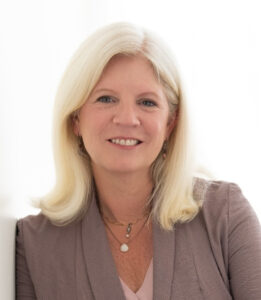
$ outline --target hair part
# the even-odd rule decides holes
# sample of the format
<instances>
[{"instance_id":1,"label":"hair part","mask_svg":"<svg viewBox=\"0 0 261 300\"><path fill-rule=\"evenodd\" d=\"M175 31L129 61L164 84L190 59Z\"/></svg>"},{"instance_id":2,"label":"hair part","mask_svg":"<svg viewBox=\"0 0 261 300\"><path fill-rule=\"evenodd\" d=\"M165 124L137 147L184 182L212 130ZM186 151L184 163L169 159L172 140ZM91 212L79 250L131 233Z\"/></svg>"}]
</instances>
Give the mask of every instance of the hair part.
<instances>
[{"instance_id":1,"label":"hair part","mask_svg":"<svg viewBox=\"0 0 261 300\"><path fill-rule=\"evenodd\" d=\"M168 101L170 110L170 116L178 112L178 121L168 140L167 155L165 161L160 153L151 167L151 174L154 185L154 189L150 199L153 203L152 215L161 225L165 230L170 230L176 222L183 222L190 221L197 213L200 207L200 201L193 196L194 176L194 167L189 145L187 112L185 104L185 99L180 80L171 52L163 42L151 32L128 23L115 23L100 29L84 41L71 60L63 76L57 91L54 108L53 131L53 139L54 157L56 172L56 182L51 192L34 204L53 223L59 226L68 224L84 215L94 192L94 181L91 168L90 158L86 155L79 155L78 139L73 130L73 119L88 98L101 76L104 69L112 58L118 55L136 56L141 55L150 62L157 78L162 85Z\"/></svg>"}]
</instances>

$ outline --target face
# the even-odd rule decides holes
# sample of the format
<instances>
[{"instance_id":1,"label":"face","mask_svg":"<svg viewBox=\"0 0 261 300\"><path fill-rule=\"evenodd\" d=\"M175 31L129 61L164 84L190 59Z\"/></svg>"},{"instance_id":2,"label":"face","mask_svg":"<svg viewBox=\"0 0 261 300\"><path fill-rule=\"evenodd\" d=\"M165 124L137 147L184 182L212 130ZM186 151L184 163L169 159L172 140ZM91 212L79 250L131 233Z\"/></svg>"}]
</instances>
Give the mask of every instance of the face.
<instances>
[{"instance_id":1,"label":"face","mask_svg":"<svg viewBox=\"0 0 261 300\"><path fill-rule=\"evenodd\" d=\"M147 172L161 150L163 143L168 137L174 125L174 116L170 120L168 103L162 87L155 77L152 67L147 60L140 56L132 57L119 56L113 58L106 67L100 79L89 97L80 110L78 118L75 122L74 127L75 134L82 136L85 147L91 158L93 168L105 171L122 173L143 171Z\"/></svg>"}]
</instances>

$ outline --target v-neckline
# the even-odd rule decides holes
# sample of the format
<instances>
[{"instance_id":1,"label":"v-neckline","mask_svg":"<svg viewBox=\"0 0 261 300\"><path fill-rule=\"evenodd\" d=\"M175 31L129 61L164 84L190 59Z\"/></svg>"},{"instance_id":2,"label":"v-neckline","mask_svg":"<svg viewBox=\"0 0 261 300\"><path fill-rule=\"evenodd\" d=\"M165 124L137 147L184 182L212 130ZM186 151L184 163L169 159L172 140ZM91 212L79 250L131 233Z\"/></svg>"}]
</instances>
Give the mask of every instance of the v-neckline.
<instances>
[{"instance_id":1,"label":"v-neckline","mask_svg":"<svg viewBox=\"0 0 261 300\"><path fill-rule=\"evenodd\" d=\"M115 264L106 235L106 231L98 209L95 197L91 201L88 212L83 220L82 227L82 240L84 257L86 269L95 299L126 299L119 276L117 272ZM153 292L153 299L170 299L174 271L175 243L175 230L170 232L163 229L160 226L157 222L153 222ZM101 290L100 284L102 281L103 287ZM97 263L99 263L99 268L97 268ZM137 295L134 294L137 300Z\"/></svg>"},{"instance_id":2,"label":"v-neckline","mask_svg":"<svg viewBox=\"0 0 261 300\"><path fill-rule=\"evenodd\" d=\"M119 278L121 283L124 288L125 289L129 292L128 293L134 296L139 296L140 294L144 294L144 288L145 290L148 286L152 291L153 285L153 258L152 258L148 268L145 275L142 285L140 287L137 292L135 292L131 289L129 287L119 275Z\"/></svg>"}]
</instances>

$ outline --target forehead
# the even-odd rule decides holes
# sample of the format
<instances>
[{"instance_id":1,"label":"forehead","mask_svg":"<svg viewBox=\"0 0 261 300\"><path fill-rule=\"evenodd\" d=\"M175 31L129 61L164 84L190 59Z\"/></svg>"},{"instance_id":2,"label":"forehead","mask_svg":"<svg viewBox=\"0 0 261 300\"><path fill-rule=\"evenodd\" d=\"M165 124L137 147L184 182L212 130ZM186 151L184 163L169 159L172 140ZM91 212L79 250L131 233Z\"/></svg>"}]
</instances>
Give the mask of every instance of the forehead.
<instances>
[{"instance_id":1,"label":"forehead","mask_svg":"<svg viewBox=\"0 0 261 300\"><path fill-rule=\"evenodd\" d=\"M117 55L111 59L104 69L100 78L97 84L97 86L103 85L107 83L115 85L130 83L134 83L139 84L143 86L151 86L153 83L153 86L161 87L160 83L156 76L153 68L150 62L144 57L140 55L134 56L121 55Z\"/></svg>"}]
</instances>

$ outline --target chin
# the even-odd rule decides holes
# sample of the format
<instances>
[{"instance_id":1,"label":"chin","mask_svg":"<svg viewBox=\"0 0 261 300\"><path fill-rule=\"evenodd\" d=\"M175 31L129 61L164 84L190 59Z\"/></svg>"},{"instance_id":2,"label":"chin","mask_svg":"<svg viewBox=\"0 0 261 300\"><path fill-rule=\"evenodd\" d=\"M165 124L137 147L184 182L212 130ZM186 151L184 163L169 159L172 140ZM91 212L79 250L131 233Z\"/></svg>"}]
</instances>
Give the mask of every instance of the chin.
<instances>
[{"instance_id":1,"label":"chin","mask_svg":"<svg viewBox=\"0 0 261 300\"><path fill-rule=\"evenodd\" d=\"M149 166L133 165L121 163L120 162L116 164L107 169L111 172L124 174L133 173L137 172L148 171L150 167Z\"/></svg>"}]
</instances>

